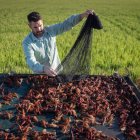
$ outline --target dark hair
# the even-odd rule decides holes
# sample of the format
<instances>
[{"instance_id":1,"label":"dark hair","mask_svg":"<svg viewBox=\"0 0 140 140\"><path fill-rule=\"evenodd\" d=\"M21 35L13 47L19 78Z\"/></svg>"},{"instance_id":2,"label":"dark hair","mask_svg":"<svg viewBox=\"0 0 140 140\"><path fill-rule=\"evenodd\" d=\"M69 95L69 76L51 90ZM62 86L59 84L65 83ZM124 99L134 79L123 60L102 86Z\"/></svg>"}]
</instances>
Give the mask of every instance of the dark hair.
<instances>
[{"instance_id":1,"label":"dark hair","mask_svg":"<svg viewBox=\"0 0 140 140\"><path fill-rule=\"evenodd\" d=\"M31 21L36 22L41 19L42 19L40 14L37 12L31 12L31 13L27 15L28 22L33 22Z\"/></svg>"}]
</instances>

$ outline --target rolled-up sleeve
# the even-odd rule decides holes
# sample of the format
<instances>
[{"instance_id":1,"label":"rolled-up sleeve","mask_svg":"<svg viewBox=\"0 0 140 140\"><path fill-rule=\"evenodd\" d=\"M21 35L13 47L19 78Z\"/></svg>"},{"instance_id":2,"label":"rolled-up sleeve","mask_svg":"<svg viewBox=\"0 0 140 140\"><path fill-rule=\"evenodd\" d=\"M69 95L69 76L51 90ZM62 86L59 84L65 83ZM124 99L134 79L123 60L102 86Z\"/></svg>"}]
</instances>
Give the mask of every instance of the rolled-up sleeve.
<instances>
[{"instance_id":1,"label":"rolled-up sleeve","mask_svg":"<svg viewBox=\"0 0 140 140\"><path fill-rule=\"evenodd\" d=\"M22 44L24 51L26 61L28 65L32 70L33 72L38 73L43 73L43 65L41 64L37 61L36 60L35 55L34 57L34 52L32 48L32 44L26 41L23 41Z\"/></svg>"},{"instance_id":2,"label":"rolled-up sleeve","mask_svg":"<svg viewBox=\"0 0 140 140\"><path fill-rule=\"evenodd\" d=\"M80 14L76 14L78 15L73 15L68 18L63 22L49 26L47 28L52 34L54 36L58 35L64 32L69 30L81 21L81 19Z\"/></svg>"}]
</instances>

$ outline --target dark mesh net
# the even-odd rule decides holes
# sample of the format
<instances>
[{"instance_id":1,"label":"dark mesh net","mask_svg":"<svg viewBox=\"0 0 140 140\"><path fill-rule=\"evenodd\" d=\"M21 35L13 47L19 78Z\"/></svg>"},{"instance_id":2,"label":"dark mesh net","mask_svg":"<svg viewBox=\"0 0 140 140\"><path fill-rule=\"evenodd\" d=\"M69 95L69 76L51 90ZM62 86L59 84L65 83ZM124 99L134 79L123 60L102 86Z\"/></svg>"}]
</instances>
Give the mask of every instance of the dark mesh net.
<instances>
[{"instance_id":1,"label":"dark mesh net","mask_svg":"<svg viewBox=\"0 0 140 140\"><path fill-rule=\"evenodd\" d=\"M83 25L82 27L79 35L73 46L67 55L63 60L61 64L57 67L56 71L59 72L60 75L64 75L68 77L68 76L72 78L75 75L89 75L91 70L90 71L91 67L90 66L91 56L92 42L93 28L96 29L102 29L103 26L102 25L97 15L93 14L94 15L89 15L87 19Z\"/></svg>"}]
</instances>

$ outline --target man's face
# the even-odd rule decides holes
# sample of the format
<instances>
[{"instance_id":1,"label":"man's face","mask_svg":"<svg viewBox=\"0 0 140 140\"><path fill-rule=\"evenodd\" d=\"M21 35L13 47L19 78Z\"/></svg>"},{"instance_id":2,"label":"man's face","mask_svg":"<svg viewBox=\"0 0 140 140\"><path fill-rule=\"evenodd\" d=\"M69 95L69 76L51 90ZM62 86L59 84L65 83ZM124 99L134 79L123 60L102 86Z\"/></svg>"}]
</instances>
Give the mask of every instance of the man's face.
<instances>
[{"instance_id":1,"label":"man's face","mask_svg":"<svg viewBox=\"0 0 140 140\"><path fill-rule=\"evenodd\" d=\"M44 28L43 23L43 21L41 20L36 21L38 22L33 22L33 21L29 23L29 27L30 27L33 33L36 37L41 37L43 33Z\"/></svg>"}]
</instances>

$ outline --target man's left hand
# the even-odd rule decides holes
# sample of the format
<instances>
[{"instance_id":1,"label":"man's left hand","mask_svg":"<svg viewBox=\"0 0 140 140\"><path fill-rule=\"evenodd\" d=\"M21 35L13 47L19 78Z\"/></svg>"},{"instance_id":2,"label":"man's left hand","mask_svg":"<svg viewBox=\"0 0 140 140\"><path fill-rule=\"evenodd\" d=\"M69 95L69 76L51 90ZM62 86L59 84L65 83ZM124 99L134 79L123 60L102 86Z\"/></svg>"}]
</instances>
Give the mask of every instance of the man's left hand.
<instances>
[{"instance_id":1,"label":"man's left hand","mask_svg":"<svg viewBox=\"0 0 140 140\"><path fill-rule=\"evenodd\" d=\"M93 14L91 15L95 14L94 10L87 10L79 16L81 16L81 20L82 19L86 17L87 18L89 14Z\"/></svg>"}]
</instances>

